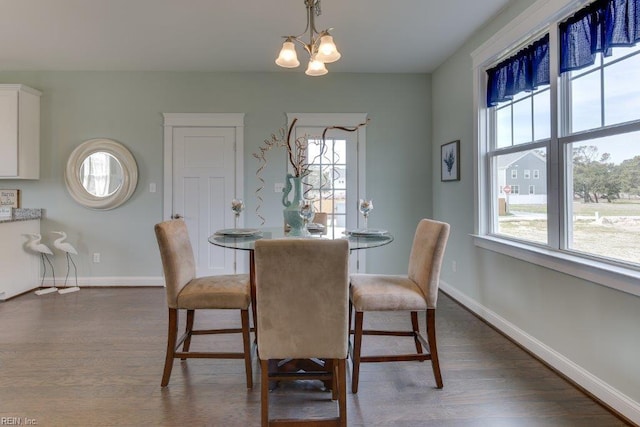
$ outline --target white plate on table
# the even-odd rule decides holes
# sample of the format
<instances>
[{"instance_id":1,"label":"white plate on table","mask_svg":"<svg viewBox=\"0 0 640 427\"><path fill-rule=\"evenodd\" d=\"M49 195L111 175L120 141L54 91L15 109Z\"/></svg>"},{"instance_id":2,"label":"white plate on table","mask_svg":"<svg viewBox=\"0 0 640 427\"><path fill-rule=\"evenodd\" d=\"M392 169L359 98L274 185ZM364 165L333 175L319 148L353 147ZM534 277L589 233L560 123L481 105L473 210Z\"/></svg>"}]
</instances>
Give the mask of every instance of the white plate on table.
<instances>
[{"instance_id":1,"label":"white plate on table","mask_svg":"<svg viewBox=\"0 0 640 427\"><path fill-rule=\"evenodd\" d=\"M260 233L260 229L250 228L232 228L230 229L225 229L216 231L216 235L226 236L231 237L243 237L254 236Z\"/></svg>"},{"instance_id":2,"label":"white plate on table","mask_svg":"<svg viewBox=\"0 0 640 427\"><path fill-rule=\"evenodd\" d=\"M356 237L361 237L380 236L385 235L389 232L387 230L379 229L357 229L355 230L349 230L344 232L345 234Z\"/></svg>"}]
</instances>

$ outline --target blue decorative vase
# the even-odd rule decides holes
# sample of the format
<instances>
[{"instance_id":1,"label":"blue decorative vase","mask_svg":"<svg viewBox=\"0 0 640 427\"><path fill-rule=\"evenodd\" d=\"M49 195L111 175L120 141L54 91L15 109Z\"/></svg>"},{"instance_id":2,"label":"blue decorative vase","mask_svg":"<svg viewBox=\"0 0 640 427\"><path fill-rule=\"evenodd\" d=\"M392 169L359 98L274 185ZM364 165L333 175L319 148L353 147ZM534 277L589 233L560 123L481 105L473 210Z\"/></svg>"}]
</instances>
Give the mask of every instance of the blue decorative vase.
<instances>
[{"instance_id":1,"label":"blue decorative vase","mask_svg":"<svg viewBox=\"0 0 640 427\"><path fill-rule=\"evenodd\" d=\"M300 210L302 203L302 177L297 177L287 173L286 184L284 190L282 202L285 207L283 213L285 222L290 226L289 236L305 236L304 221L300 214ZM289 195L292 189L294 190L293 196L293 200L289 201Z\"/></svg>"}]
</instances>

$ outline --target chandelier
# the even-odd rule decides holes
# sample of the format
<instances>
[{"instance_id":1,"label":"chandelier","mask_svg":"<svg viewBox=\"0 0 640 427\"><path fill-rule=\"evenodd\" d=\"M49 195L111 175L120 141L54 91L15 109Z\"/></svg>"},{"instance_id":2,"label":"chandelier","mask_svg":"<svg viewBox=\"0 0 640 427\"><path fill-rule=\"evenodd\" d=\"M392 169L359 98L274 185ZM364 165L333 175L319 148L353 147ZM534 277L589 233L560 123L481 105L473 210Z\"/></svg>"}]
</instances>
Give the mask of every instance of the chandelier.
<instances>
[{"instance_id":1,"label":"chandelier","mask_svg":"<svg viewBox=\"0 0 640 427\"><path fill-rule=\"evenodd\" d=\"M338 51L329 32L332 28L324 30L319 32L315 27L314 17L321 15L320 4L320 0L304 0L307 11L307 24L303 33L297 36L283 36L285 39L278 57L275 61L277 65L287 68L297 68L300 64L296 53L294 41L298 43L304 47L310 57L307 69L304 73L310 76L320 76L329 73L324 64L334 62L340 59L341 55ZM302 38L308 32L309 43L306 43Z\"/></svg>"}]
</instances>

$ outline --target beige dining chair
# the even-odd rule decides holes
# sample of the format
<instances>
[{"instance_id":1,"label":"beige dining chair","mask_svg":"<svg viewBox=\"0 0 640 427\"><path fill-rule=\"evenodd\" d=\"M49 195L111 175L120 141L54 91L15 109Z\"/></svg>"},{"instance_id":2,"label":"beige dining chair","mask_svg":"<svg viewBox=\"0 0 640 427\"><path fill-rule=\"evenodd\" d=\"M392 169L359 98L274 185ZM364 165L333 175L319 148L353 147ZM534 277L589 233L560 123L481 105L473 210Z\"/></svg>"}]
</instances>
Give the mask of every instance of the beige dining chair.
<instances>
[{"instance_id":1,"label":"beige dining chair","mask_svg":"<svg viewBox=\"0 0 640 427\"><path fill-rule=\"evenodd\" d=\"M439 364L436 340L435 317L441 267L450 228L449 224L424 218L417 226L410 255L407 275L353 274L350 278L350 313L355 308L355 322L353 346L350 351L353 365L352 374L352 393L357 393L358 387L360 364L368 362L418 361L431 360L437 388L442 388L443 384ZM362 335L410 336L415 340L416 353L361 356ZM364 312L386 312L405 311L410 313L412 331L363 330ZM419 332L418 312L426 312L426 325L427 339ZM428 350L423 352L423 346Z\"/></svg>"},{"instance_id":2,"label":"beige dining chair","mask_svg":"<svg viewBox=\"0 0 640 427\"><path fill-rule=\"evenodd\" d=\"M320 224L325 227L324 228L323 232L320 234L327 234L328 213L324 212L316 212L313 218L312 223ZM284 223L284 227L285 233L289 231L291 227L290 226L285 219Z\"/></svg>"},{"instance_id":3,"label":"beige dining chair","mask_svg":"<svg viewBox=\"0 0 640 427\"><path fill-rule=\"evenodd\" d=\"M168 308L168 336L164 370L161 384L162 388L169 383L173 365L174 358L213 358L244 359L247 388L253 388L252 375L249 314L248 309L251 301L249 275L245 274L195 277L195 260L186 225L182 219L175 219L156 224L154 228L161 256L166 286L166 297ZM192 335L228 334L229 333L242 333L244 352L201 352L189 351ZM231 309L240 310L242 328L194 330L195 309ZM186 310L186 332L178 339L178 310ZM182 344L182 351L178 350Z\"/></svg>"},{"instance_id":4,"label":"beige dining chair","mask_svg":"<svg viewBox=\"0 0 640 427\"><path fill-rule=\"evenodd\" d=\"M256 240L254 253L256 294L258 351L261 367L261 412L262 426L286 424L301 425L305 424L346 426L346 360L348 352L348 242L344 240L303 239ZM338 399L338 416L319 420L299 419L269 419L269 381L305 380L303 379L330 381L333 400ZM317 358L325 361L324 368L317 372L269 372L269 360L290 359L306 359Z\"/></svg>"}]
</instances>

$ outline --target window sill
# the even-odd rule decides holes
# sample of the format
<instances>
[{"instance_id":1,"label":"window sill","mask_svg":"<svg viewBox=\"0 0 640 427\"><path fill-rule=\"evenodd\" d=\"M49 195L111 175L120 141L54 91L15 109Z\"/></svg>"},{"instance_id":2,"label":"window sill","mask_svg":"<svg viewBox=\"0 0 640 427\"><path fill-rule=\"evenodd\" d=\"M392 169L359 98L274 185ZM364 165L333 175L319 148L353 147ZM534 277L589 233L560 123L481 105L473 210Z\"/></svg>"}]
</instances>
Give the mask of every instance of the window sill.
<instances>
[{"instance_id":1,"label":"window sill","mask_svg":"<svg viewBox=\"0 0 640 427\"><path fill-rule=\"evenodd\" d=\"M482 248L564 273L633 295L640 296L640 271L610 264L601 261L588 259L574 255L500 238L493 236L472 235L475 245Z\"/></svg>"}]
</instances>

